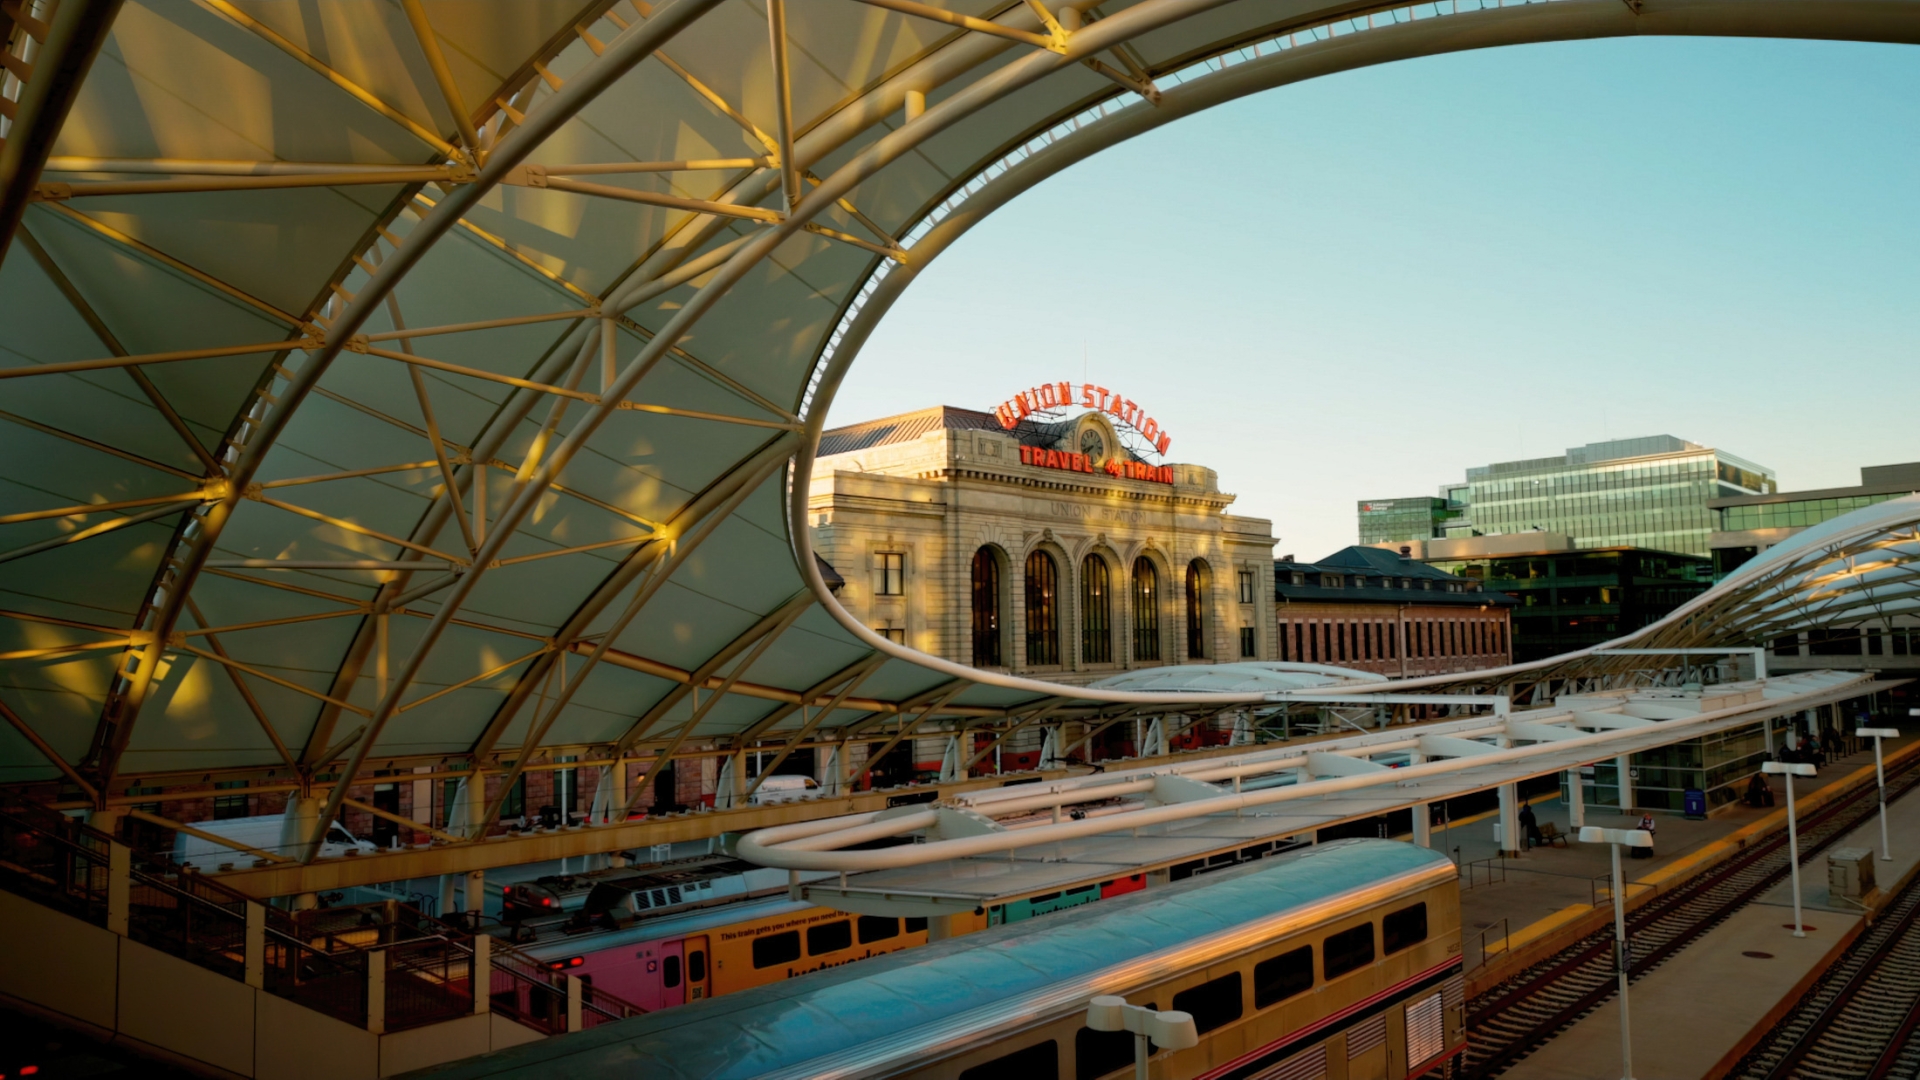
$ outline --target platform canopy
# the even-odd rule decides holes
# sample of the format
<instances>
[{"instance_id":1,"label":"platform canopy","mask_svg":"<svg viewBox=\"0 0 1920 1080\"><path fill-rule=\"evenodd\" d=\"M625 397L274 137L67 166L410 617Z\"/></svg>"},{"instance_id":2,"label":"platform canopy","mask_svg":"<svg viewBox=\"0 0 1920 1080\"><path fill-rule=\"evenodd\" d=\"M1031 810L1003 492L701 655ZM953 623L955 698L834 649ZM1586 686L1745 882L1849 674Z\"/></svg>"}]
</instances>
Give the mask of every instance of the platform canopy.
<instances>
[{"instance_id":1,"label":"platform canopy","mask_svg":"<svg viewBox=\"0 0 1920 1080\"><path fill-rule=\"evenodd\" d=\"M1747 35L1920 41L1920 3L1903 0L1449 0L1400 6L1333 0L1143 0L920 3L916 0L517 0L513 3L28 0L0 14L7 55L0 113L0 635L0 779L60 779L93 800L144 779L238 775L355 776L426 760L526 761L544 752L659 756L686 742L909 731L926 722L1008 728L1053 707L1110 712L1178 705L1197 693L1064 688L938 662L875 637L835 604L803 542L809 461L835 388L877 319L924 266L997 206L1068 165L1158 125L1246 94L1354 67L1466 48L1635 34ZM1079 267L1055 294L978 298L1013 322L1037 318L1110 272L1152 273L1150 237L1135 267ZM1258 176L1168 198L1260 199ZM1751 637L1745 615L1696 631L1709 640Z\"/></svg>"}]
</instances>

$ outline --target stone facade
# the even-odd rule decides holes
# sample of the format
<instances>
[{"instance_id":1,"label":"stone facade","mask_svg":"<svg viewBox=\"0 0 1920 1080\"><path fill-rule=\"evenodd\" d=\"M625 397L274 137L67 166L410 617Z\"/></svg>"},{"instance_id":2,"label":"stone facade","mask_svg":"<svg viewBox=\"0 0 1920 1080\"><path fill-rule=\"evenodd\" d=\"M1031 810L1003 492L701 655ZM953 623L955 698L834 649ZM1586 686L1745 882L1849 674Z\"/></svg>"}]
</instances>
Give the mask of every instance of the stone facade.
<instances>
[{"instance_id":1,"label":"stone facade","mask_svg":"<svg viewBox=\"0 0 1920 1080\"><path fill-rule=\"evenodd\" d=\"M976 554L994 563L980 578L991 590L998 644L997 669L1079 685L1133 667L1275 658L1271 522L1227 513L1235 496L1221 492L1215 470L1188 464L1153 466L1130 453L1109 418L1094 411L1050 426L1025 423L1008 432L987 412L940 407L827 432L812 475L809 508L815 551L845 579L840 602L879 633L952 662L976 663ZM1028 582L1036 551L1052 559L1058 658L1049 663L1044 611L1028 611L1040 581ZM1102 567L1106 589L1094 590Z\"/></svg>"}]
</instances>

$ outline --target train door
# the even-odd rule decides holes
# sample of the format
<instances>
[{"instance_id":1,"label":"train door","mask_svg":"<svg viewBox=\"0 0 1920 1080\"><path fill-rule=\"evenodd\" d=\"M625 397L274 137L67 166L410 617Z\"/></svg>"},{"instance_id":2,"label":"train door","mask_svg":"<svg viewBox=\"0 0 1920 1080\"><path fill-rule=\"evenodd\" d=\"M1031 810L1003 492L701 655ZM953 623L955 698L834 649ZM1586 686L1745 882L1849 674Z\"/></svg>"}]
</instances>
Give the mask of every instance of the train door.
<instances>
[{"instance_id":1,"label":"train door","mask_svg":"<svg viewBox=\"0 0 1920 1080\"><path fill-rule=\"evenodd\" d=\"M633 1003L651 1012L664 1007L663 968L664 942L641 943L636 949L635 958L638 974L632 999Z\"/></svg>"},{"instance_id":2,"label":"train door","mask_svg":"<svg viewBox=\"0 0 1920 1080\"><path fill-rule=\"evenodd\" d=\"M698 935L683 939L682 944L684 963L685 1001L693 1001L711 996L709 978L709 960L706 936Z\"/></svg>"},{"instance_id":3,"label":"train door","mask_svg":"<svg viewBox=\"0 0 1920 1080\"><path fill-rule=\"evenodd\" d=\"M660 1007L669 1007L683 1004L686 999L686 988L683 940L659 943L659 997Z\"/></svg>"}]
</instances>

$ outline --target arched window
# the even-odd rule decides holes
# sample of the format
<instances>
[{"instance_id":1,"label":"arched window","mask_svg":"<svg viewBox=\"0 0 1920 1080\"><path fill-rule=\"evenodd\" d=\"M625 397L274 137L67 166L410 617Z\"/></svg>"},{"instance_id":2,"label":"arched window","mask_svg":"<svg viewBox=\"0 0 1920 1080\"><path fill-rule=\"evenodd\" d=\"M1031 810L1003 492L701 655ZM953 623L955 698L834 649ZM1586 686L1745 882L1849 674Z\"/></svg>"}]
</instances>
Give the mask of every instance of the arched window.
<instances>
[{"instance_id":1,"label":"arched window","mask_svg":"<svg viewBox=\"0 0 1920 1080\"><path fill-rule=\"evenodd\" d=\"M1110 583L1107 562L1098 555L1089 555L1083 562L1081 579L1082 663L1112 663L1112 640Z\"/></svg>"},{"instance_id":2,"label":"arched window","mask_svg":"<svg viewBox=\"0 0 1920 1080\"><path fill-rule=\"evenodd\" d=\"M1137 661L1160 661L1160 640L1158 620L1159 605L1156 569L1150 559L1143 556L1136 559L1132 571L1133 627L1133 659Z\"/></svg>"},{"instance_id":3,"label":"arched window","mask_svg":"<svg viewBox=\"0 0 1920 1080\"><path fill-rule=\"evenodd\" d=\"M972 584L972 664L977 667L1002 667L1000 616L1000 566L991 548L983 547L977 550L972 562L971 580Z\"/></svg>"},{"instance_id":4,"label":"arched window","mask_svg":"<svg viewBox=\"0 0 1920 1080\"><path fill-rule=\"evenodd\" d=\"M1028 556L1026 564L1026 661L1029 666L1046 666L1060 664L1057 603L1057 567L1053 557L1041 550L1036 550Z\"/></svg>"},{"instance_id":5,"label":"arched window","mask_svg":"<svg viewBox=\"0 0 1920 1080\"><path fill-rule=\"evenodd\" d=\"M1204 659L1206 655L1205 643L1207 606L1205 592L1204 568L1199 559L1189 563L1186 573L1187 627L1188 648L1187 653L1189 659Z\"/></svg>"}]
</instances>

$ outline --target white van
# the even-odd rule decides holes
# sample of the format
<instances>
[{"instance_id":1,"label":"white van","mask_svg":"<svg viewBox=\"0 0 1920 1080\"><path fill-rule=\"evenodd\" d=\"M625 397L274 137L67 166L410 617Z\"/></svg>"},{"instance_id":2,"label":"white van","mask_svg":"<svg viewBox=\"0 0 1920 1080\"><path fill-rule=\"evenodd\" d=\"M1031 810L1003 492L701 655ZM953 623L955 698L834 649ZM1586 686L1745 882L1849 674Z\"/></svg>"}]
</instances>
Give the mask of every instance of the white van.
<instances>
[{"instance_id":1,"label":"white van","mask_svg":"<svg viewBox=\"0 0 1920 1080\"><path fill-rule=\"evenodd\" d=\"M190 823L195 829L277 855L292 857L296 844L283 841L284 815L276 814ZM254 857L244 852L186 832L177 832L172 856L177 863L190 864L201 871L214 871L224 864L240 867L253 865ZM372 854L378 850L371 842L353 837L337 820L330 828L320 850L320 857L340 856L350 849Z\"/></svg>"},{"instance_id":2,"label":"white van","mask_svg":"<svg viewBox=\"0 0 1920 1080\"><path fill-rule=\"evenodd\" d=\"M750 800L753 805L762 805L796 801L818 793L821 787L813 777L798 775L769 775L764 778Z\"/></svg>"}]
</instances>

